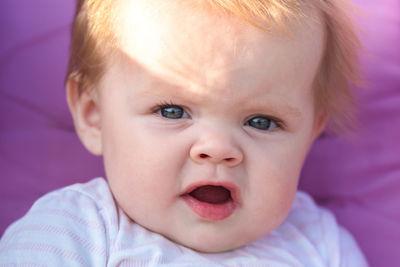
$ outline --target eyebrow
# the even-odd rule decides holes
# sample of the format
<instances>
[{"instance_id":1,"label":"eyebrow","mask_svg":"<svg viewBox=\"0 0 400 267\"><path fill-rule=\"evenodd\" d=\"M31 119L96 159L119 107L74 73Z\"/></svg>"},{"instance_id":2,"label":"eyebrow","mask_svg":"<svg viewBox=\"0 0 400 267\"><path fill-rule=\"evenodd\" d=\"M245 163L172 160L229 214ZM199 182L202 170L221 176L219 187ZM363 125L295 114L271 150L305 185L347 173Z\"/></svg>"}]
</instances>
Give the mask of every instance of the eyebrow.
<instances>
[{"instance_id":1,"label":"eyebrow","mask_svg":"<svg viewBox=\"0 0 400 267\"><path fill-rule=\"evenodd\" d=\"M168 90L167 93L170 94L177 95L181 95L181 90L185 90L181 86L175 85L160 81L152 81L147 85L152 89L150 90L143 90L138 93L139 96L152 96L156 95L163 96L166 94L166 89Z\"/></svg>"},{"instance_id":2,"label":"eyebrow","mask_svg":"<svg viewBox=\"0 0 400 267\"><path fill-rule=\"evenodd\" d=\"M299 109L288 104L277 105L273 103L262 103L262 101L256 100L257 101L252 101L249 106L256 109L270 110L273 112L281 115L288 114L294 117L300 118L302 117L302 113Z\"/></svg>"},{"instance_id":3,"label":"eyebrow","mask_svg":"<svg viewBox=\"0 0 400 267\"><path fill-rule=\"evenodd\" d=\"M167 82L163 81L163 80L158 78L154 79L155 78L150 77L151 80L147 86L151 88L151 90L142 90L138 92L138 96L149 97L165 97L166 95L174 98L178 98L190 103L194 104L196 103L195 99L196 93L185 87ZM197 96L201 97L198 93ZM184 91L185 94L181 93Z\"/></svg>"}]
</instances>

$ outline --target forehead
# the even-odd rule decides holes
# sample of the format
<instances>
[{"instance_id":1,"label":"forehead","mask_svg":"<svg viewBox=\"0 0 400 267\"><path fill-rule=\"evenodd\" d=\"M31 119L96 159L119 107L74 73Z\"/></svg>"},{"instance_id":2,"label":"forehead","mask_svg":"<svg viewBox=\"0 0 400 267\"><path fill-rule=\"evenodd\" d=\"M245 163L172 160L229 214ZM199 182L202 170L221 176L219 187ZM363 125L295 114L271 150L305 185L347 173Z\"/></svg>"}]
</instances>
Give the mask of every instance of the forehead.
<instances>
[{"instance_id":1,"label":"forehead","mask_svg":"<svg viewBox=\"0 0 400 267\"><path fill-rule=\"evenodd\" d=\"M212 88L213 93L217 93L216 89L230 88L237 87L257 88L261 86L268 88L285 87L296 87L308 84L313 79L322 55L323 45L323 32L316 13L310 15L314 19L309 19L303 23L290 28L290 36L277 32L265 32L234 16L224 15L209 10L199 1L193 1L127 0L118 0L116 10L120 27L117 31L123 62L138 66L142 69L150 71L152 75L170 82L180 84L184 83L185 88L203 88ZM260 79L265 76L271 79Z\"/></svg>"}]
</instances>

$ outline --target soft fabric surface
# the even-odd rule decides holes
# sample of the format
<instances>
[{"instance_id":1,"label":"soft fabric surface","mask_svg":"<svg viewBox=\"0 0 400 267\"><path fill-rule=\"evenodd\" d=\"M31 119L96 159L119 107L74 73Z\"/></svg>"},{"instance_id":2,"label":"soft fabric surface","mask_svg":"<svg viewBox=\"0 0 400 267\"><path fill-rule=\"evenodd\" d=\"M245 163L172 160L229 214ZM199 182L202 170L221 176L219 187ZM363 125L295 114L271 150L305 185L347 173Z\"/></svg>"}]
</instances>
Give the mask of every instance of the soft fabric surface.
<instances>
[{"instance_id":1,"label":"soft fabric surface","mask_svg":"<svg viewBox=\"0 0 400 267\"><path fill-rule=\"evenodd\" d=\"M70 23L72 18L74 1L52 0L1 0L0 5L1 39L0 50L0 233L13 221L23 215L38 197L51 190L80 181L86 181L90 178L104 175L100 160L84 150L74 132L72 121L67 109L63 84L67 61ZM352 136L347 138L324 135L318 140L311 151L302 175L301 188L311 193L319 203L329 208L337 215L339 222L352 232L372 266L394 266L400 264L399 244L400 240L400 56L398 49L400 42L400 0L354 0L364 11L363 17L359 19L364 32L362 38L369 54L363 56L362 62L365 69L368 88L359 92L361 108L360 117L361 126Z\"/></svg>"}]
</instances>

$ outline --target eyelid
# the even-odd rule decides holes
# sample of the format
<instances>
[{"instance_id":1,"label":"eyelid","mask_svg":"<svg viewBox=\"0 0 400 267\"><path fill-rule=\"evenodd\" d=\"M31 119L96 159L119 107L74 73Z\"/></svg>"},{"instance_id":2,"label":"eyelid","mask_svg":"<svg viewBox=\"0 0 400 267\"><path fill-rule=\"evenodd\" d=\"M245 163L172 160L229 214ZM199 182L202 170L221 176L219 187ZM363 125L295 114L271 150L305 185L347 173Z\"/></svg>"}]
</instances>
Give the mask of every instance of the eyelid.
<instances>
[{"instance_id":1,"label":"eyelid","mask_svg":"<svg viewBox=\"0 0 400 267\"><path fill-rule=\"evenodd\" d=\"M283 129L284 130L286 128L285 124L282 120L270 115L260 114L254 114L250 116L249 116L245 119L245 123L246 123L253 118L258 117L264 117L269 119L275 123L277 127L275 128L279 129ZM274 130L269 130L272 131Z\"/></svg>"},{"instance_id":2,"label":"eyelid","mask_svg":"<svg viewBox=\"0 0 400 267\"><path fill-rule=\"evenodd\" d=\"M284 126L284 125L283 121L277 118L271 116L267 116L267 117L276 123L277 127L277 128L282 129L286 128Z\"/></svg>"},{"instance_id":3,"label":"eyelid","mask_svg":"<svg viewBox=\"0 0 400 267\"><path fill-rule=\"evenodd\" d=\"M153 107L151 111L155 114L159 112L162 108L170 107L174 106L182 108L185 114L186 113L190 119L191 117L190 113L191 113L189 108L183 105L179 104L176 103L171 100L169 101L162 101L157 104Z\"/></svg>"}]
</instances>

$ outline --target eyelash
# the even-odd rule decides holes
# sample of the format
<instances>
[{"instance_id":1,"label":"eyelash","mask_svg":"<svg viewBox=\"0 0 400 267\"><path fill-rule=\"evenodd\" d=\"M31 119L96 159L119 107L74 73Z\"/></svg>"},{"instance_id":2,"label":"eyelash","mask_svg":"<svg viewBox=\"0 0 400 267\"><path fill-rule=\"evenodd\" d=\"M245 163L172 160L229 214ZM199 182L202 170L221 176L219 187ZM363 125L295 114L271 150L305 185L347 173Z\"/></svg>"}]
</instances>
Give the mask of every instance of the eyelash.
<instances>
[{"instance_id":1,"label":"eyelash","mask_svg":"<svg viewBox=\"0 0 400 267\"><path fill-rule=\"evenodd\" d=\"M157 115L162 116L161 112L162 110L162 109L170 107L178 107L182 109L184 113L188 114L188 118L190 118L190 116L187 111L186 113L187 108L183 107L182 105L176 104L171 101L169 102L165 101L158 104L154 107L152 111L155 114L159 114ZM176 118L179 119L181 118ZM167 117L166 119L168 119Z\"/></svg>"},{"instance_id":2,"label":"eyelash","mask_svg":"<svg viewBox=\"0 0 400 267\"><path fill-rule=\"evenodd\" d=\"M187 108L184 107L171 101L169 102L165 101L158 104L154 107L152 111L153 113L165 118L166 119L175 119L190 118L190 116L186 110ZM272 131L278 129L284 129L283 125L284 125L282 121L276 118L269 116L259 114L255 115L254 115L247 119L244 125L249 126L257 130L266 131ZM274 123L276 127L270 130L265 130L254 127L249 124L250 120L254 119L257 118L265 118L271 121L270 122L270 123ZM164 117L161 113L163 108L164 109L170 107L174 107L181 108L185 114L186 113L189 117L172 118L168 118Z\"/></svg>"},{"instance_id":3,"label":"eyelash","mask_svg":"<svg viewBox=\"0 0 400 267\"><path fill-rule=\"evenodd\" d=\"M252 115L251 117L247 119L244 125L247 126L249 126L257 130L264 131L270 131L268 132L275 131L280 129L284 129L282 121L278 119L273 117L260 114L255 114L257 115ZM271 129L260 129L250 125L251 120L256 119L256 118L260 118L269 120L269 127L267 128L270 128L270 125L274 123L275 127Z\"/></svg>"}]
</instances>

